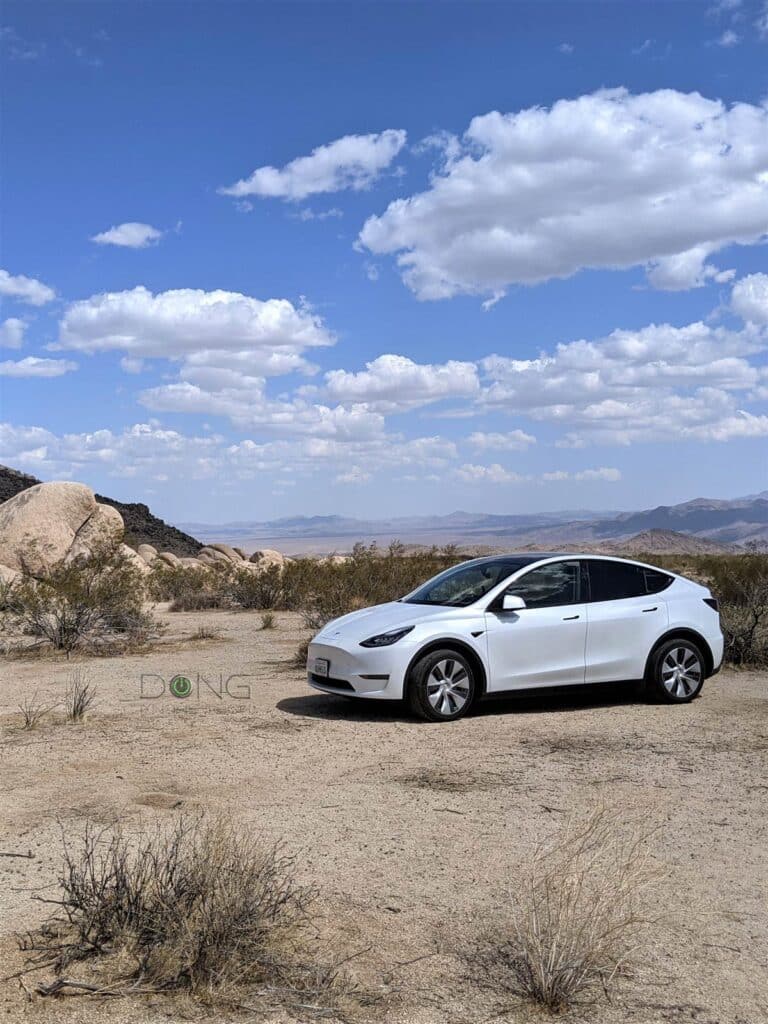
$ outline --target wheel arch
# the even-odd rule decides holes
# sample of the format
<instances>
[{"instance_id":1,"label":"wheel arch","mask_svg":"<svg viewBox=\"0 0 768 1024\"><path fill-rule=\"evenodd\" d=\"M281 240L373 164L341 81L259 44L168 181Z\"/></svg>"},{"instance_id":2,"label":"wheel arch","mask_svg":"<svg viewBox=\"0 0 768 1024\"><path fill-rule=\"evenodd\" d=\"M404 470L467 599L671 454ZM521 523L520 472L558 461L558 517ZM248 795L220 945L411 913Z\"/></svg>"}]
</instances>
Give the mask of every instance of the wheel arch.
<instances>
[{"instance_id":1,"label":"wheel arch","mask_svg":"<svg viewBox=\"0 0 768 1024\"><path fill-rule=\"evenodd\" d=\"M669 628L654 644L647 658L645 667L644 678L648 679L653 659L658 649L667 642L674 639L688 640L696 644L700 650L705 661L705 678L709 678L714 673L714 657L710 645L704 636L694 629L687 627Z\"/></svg>"},{"instance_id":2,"label":"wheel arch","mask_svg":"<svg viewBox=\"0 0 768 1024\"><path fill-rule=\"evenodd\" d=\"M487 690L487 675L485 666L479 654L471 645L459 639L447 637L429 641L414 654L407 667L404 678L403 695L405 697L410 686L412 670L420 659L436 650L453 650L465 656L470 662L476 674L477 686L476 700L482 698Z\"/></svg>"}]
</instances>

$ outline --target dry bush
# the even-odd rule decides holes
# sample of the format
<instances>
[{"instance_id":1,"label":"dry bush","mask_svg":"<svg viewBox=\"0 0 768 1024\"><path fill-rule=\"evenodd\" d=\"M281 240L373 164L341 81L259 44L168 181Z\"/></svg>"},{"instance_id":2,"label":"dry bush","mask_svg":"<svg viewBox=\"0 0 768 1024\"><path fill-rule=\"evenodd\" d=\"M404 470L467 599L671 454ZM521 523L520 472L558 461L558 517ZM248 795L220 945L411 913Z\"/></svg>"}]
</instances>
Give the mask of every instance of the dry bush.
<instances>
[{"instance_id":1,"label":"dry bush","mask_svg":"<svg viewBox=\"0 0 768 1024\"><path fill-rule=\"evenodd\" d=\"M220 631L206 626L199 626L193 633L189 634L189 640L194 641L217 640L222 638L222 635Z\"/></svg>"},{"instance_id":2,"label":"dry bush","mask_svg":"<svg viewBox=\"0 0 768 1024\"><path fill-rule=\"evenodd\" d=\"M236 569L232 578L230 591L233 602L243 609L250 609L269 610L278 607L283 601L283 584L281 567L277 565L270 565L259 571Z\"/></svg>"},{"instance_id":3,"label":"dry bush","mask_svg":"<svg viewBox=\"0 0 768 1024\"><path fill-rule=\"evenodd\" d=\"M22 728L25 730L31 730L37 727L45 716L52 710L55 705L42 703L38 698L37 691L31 697L27 697L19 707L22 717Z\"/></svg>"},{"instance_id":4,"label":"dry bush","mask_svg":"<svg viewBox=\"0 0 768 1024\"><path fill-rule=\"evenodd\" d=\"M119 544L111 542L96 547L88 557L80 557L68 563L62 560L54 564L43 578L37 578L25 567L13 590L13 604L11 615L17 628L27 635L38 638L37 644L50 644L54 649L66 652L67 656L77 648L95 652L144 643L159 632L159 625L144 609L144 589L141 573L120 550Z\"/></svg>"},{"instance_id":5,"label":"dry bush","mask_svg":"<svg viewBox=\"0 0 768 1024\"><path fill-rule=\"evenodd\" d=\"M78 724L83 722L88 712L94 705L96 694L96 690L87 673L82 668L77 668L70 674L65 699L66 717L68 721Z\"/></svg>"},{"instance_id":6,"label":"dry bush","mask_svg":"<svg viewBox=\"0 0 768 1024\"><path fill-rule=\"evenodd\" d=\"M65 842L63 870L59 880L61 894L56 915L22 941L30 966L47 967L61 980L76 962L90 960L102 979L100 989L133 982L124 992L141 985L144 992L183 990L207 1000L268 997L273 1003L328 1005L341 995L344 985L338 967L324 965L307 951L315 890L297 884L295 862L276 845L265 845L257 836L220 820L209 823L199 817L180 820L169 828L130 840L118 829L97 830L89 825L75 846ZM61 981L37 989L47 993L59 991Z\"/></svg>"},{"instance_id":7,"label":"dry bush","mask_svg":"<svg viewBox=\"0 0 768 1024\"><path fill-rule=\"evenodd\" d=\"M556 1012L568 1008L577 997L597 988L605 989L617 972L629 961L649 921L644 905L647 888L662 874L649 857L648 847L649 831L625 825L616 814L599 807L584 820L571 822L551 843L539 846L510 893L510 915L484 934L471 956L470 967L480 983L505 996L523 997Z\"/></svg>"},{"instance_id":8,"label":"dry bush","mask_svg":"<svg viewBox=\"0 0 768 1024\"><path fill-rule=\"evenodd\" d=\"M232 568L229 564L217 561L206 567L177 566L171 567L154 561L147 585L149 593L153 600L171 602L170 611L195 611L228 608L232 606L231 586Z\"/></svg>"},{"instance_id":9,"label":"dry bush","mask_svg":"<svg viewBox=\"0 0 768 1024\"><path fill-rule=\"evenodd\" d=\"M308 656L309 641L305 640L299 644L290 663L290 667L303 670L306 668Z\"/></svg>"},{"instance_id":10,"label":"dry bush","mask_svg":"<svg viewBox=\"0 0 768 1024\"><path fill-rule=\"evenodd\" d=\"M276 620L273 612L266 612L261 615L261 628L264 630L273 629L276 625Z\"/></svg>"}]
</instances>

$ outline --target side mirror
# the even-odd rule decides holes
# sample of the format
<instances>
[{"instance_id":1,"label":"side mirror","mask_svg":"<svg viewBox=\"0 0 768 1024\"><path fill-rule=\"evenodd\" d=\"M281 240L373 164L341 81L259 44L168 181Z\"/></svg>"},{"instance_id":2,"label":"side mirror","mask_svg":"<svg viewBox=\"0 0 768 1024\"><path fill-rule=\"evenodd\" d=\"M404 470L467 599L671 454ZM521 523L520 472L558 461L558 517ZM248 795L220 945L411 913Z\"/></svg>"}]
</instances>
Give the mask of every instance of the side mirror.
<instances>
[{"instance_id":1,"label":"side mirror","mask_svg":"<svg viewBox=\"0 0 768 1024\"><path fill-rule=\"evenodd\" d=\"M512 594L504 594L502 601L502 611L518 611L526 608L525 600L520 596Z\"/></svg>"}]
</instances>

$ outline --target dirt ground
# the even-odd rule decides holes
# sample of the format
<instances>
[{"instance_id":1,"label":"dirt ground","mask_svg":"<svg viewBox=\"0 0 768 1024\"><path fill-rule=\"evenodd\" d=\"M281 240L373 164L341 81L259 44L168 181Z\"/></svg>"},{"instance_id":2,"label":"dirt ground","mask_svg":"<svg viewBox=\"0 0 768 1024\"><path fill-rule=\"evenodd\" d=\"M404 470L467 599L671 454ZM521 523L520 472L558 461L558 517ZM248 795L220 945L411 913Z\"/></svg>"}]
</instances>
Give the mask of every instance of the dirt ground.
<instances>
[{"instance_id":1,"label":"dirt ground","mask_svg":"<svg viewBox=\"0 0 768 1024\"><path fill-rule=\"evenodd\" d=\"M55 895L62 826L79 834L86 819L108 823L119 817L135 828L203 807L248 822L299 854L301 878L319 886L323 939L358 955L353 966L365 985L396 990L366 1013L370 1020L401 1024L549 1020L523 1004L503 1010L469 983L457 956L478 921L494 920L536 840L550 835L571 814L585 813L601 800L660 826L653 839L654 855L669 871L652 898L665 914L634 973L606 996L564 1018L609 1024L694 1021L698 1024L764 1024L768 1019L768 674L726 671L706 683L701 697L688 707L653 706L618 688L487 702L472 716L451 725L420 724L397 705L356 703L310 691L301 672L287 666L302 634L297 616L278 613L276 630L260 631L257 613L165 614L171 643L139 657L0 661L0 853L32 853L32 858L0 856L0 974L7 976L23 965L13 935L42 921L48 910L32 897ZM29 1001L17 980L0 982L0 1019L81 1022L164 1022L191 1017L161 998L110 1001L79 996ZM58 708L34 731L21 731L18 704L34 690L44 701L62 701L72 664L85 665L98 691L97 706L83 726L67 724ZM192 680L194 692L184 700L170 695L167 684L179 672ZM200 625L220 631L221 639L189 640ZM224 676L223 697L197 683L199 674L217 687Z\"/></svg>"}]
</instances>

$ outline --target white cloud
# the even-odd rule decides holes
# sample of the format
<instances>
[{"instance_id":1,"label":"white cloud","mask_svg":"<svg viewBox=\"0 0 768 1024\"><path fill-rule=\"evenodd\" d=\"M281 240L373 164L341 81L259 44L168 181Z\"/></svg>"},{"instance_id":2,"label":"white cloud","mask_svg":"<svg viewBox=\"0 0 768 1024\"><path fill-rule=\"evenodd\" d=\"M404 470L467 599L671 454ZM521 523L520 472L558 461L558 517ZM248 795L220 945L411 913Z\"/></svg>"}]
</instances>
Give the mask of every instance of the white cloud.
<instances>
[{"instance_id":1,"label":"white cloud","mask_svg":"<svg viewBox=\"0 0 768 1024\"><path fill-rule=\"evenodd\" d=\"M355 466L349 470L341 473L335 477L335 482L345 484L355 484L367 482L371 479L371 474Z\"/></svg>"},{"instance_id":2,"label":"white cloud","mask_svg":"<svg viewBox=\"0 0 768 1024\"><path fill-rule=\"evenodd\" d=\"M343 217L343 211L335 206L329 209L320 211L315 211L310 208L303 208L294 214L289 215L303 222L312 221L316 220L321 221L329 219L335 219Z\"/></svg>"},{"instance_id":3,"label":"white cloud","mask_svg":"<svg viewBox=\"0 0 768 1024\"><path fill-rule=\"evenodd\" d=\"M385 354L366 364L366 370L356 373L343 370L333 370L325 374L327 394L334 400L342 402L364 402L378 411L391 412L415 408L444 398L475 395L480 391L476 365L470 362L450 361L444 364L419 364L404 356L391 354Z\"/></svg>"},{"instance_id":4,"label":"white cloud","mask_svg":"<svg viewBox=\"0 0 768 1024\"><path fill-rule=\"evenodd\" d=\"M768 0L764 0L762 8L755 22L755 26L758 32L759 37L763 40L768 40Z\"/></svg>"},{"instance_id":5,"label":"white cloud","mask_svg":"<svg viewBox=\"0 0 768 1024\"><path fill-rule=\"evenodd\" d=\"M728 107L719 101L668 89L636 96L617 88L507 115L494 112L473 119L465 136L463 154L434 174L427 191L392 202L382 215L370 217L361 231L359 243L374 253L396 253L406 284L422 299L439 299L462 293L500 295L513 283L533 284L588 268L626 268L650 263L658 278L675 258L691 263L699 280L704 265L700 258L733 243L752 244L768 233L768 107L741 103Z\"/></svg>"},{"instance_id":6,"label":"white cloud","mask_svg":"<svg viewBox=\"0 0 768 1024\"><path fill-rule=\"evenodd\" d=\"M16 318L7 318L0 326L0 347L12 348L16 349L22 346L27 325L23 320Z\"/></svg>"},{"instance_id":7,"label":"white cloud","mask_svg":"<svg viewBox=\"0 0 768 1024\"><path fill-rule=\"evenodd\" d=\"M762 273L756 273L740 279L732 288L731 307L736 314L746 321L757 324L768 324L768 274Z\"/></svg>"},{"instance_id":8,"label":"white cloud","mask_svg":"<svg viewBox=\"0 0 768 1024\"><path fill-rule=\"evenodd\" d=\"M129 357L123 357L120 362L121 369L125 372L131 374L138 374L142 372L144 368L144 362L141 358Z\"/></svg>"},{"instance_id":9,"label":"white cloud","mask_svg":"<svg viewBox=\"0 0 768 1024\"><path fill-rule=\"evenodd\" d=\"M741 37L736 32L731 29L726 29L717 40L718 45L724 48L730 48L734 47L740 43Z\"/></svg>"},{"instance_id":10,"label":"white cloud","mask_svg":"<svg viewBox=\"0 0 768 1024\"><path fill-rule=\"evenodd\" d=\"M524 477L504 469L498 462L488 466L473 464L465 464L455 469L455 475L463 481L471 483L516 483L522 481Z\"/></svg>"},{"instance_id":11,"label":"white cloud","mask_svg":"<svg viewBox=\"0 0 768 1024\"><path fill-rule=\"evenodd\" d=\"M91 467L102 466L112 475L130 476L162 474L183 468L185 473L195 477L210 476L216 467L209 457L222 449L221 437L187 437L175 431L164 429L155 423L136 424L118 433L106 429L88 432L57 435L45 428L34 426L18 426L3 422L0 426L0 459L10 464L67 476L76 476Z\"/></svg>"},{"instance_id":12,"label":"white cloud","mask_svg":"<svg viewBox=\"0 0 768 1024\"><path fill-rule=\"evenodd\" d=\"M475 432L470 435L467 440L469 444L480 450L500 450L523 451L537 442L535 437L519 429L517 429L504 433L495 433Z\"/></svg>"},{"instance_id":13,"label":"white cloud","mask_svg":"<svg viewBox=\"0 0 768 1024\"><path fill-rule=\"evenodd\" d=\"M126 222L90 237L92 242L99 244L138 249L145 248L158 242L166 233L150 225L136 222Z\"/></svg>"},{"instance_id":14,"label":"white cloud","mask_svg":"<svg viewBox=\"0 0 768 1024\"><path fill-rule=\"evenodd\" d=\"M308 156L296 158L281 168L270 166L259 167L248 177L218 191L222 194L238 197L254 195L292 200L302 200L313 194L338 192L345 189L360 190L368 188L391 163L406 143L406 131L389 129L378 133L345 136L328 144L319 146Z\"/></svg>"},{"instance_id":15,"label":"white cloud","mask_svg":"<svg viewBox=\"0 0 768 1024\"><path fill-rule=\"evenodd\" d=\"M720 283L728 283L735 275L735 270L721 270L706 261L711 251L707 246L697 246L683 253L655 260L650 263L647 270L648 281L656 289L670 291L680 291L704 286L710 279Z\"/></svg>"},{"instance_id":16,"label":"white cloud","mask_svg":"<svg viewBox=\"0 0 768 1024\"><path fill-rule=\"evenodd\" d=\"M480 361L488 381L482 392L478 406L571 428L559 444L575 448L589 441L608 444L629 444L636 441L668 441L723 436L718 426L738 415L738 392L746 394L759 387L766 372L747 358L768 347L768 334L753 326L736 332L696 322L681 328L655 324L637 331L617 330L601 341L579 341L558 345L553 353L542 353L537 359L519 360L494 355Z\"/></svg>"},{"instance_id":17,"label":"white cloud","mask_svg":"<svg viewBox=\"0 0 768 1024\"><path fill-rule=\"evenodd\" d=\"M0 362L0 376L23 378L31 377L44 378L58 377L77 369L77 363L68 360L43 358L29 356L18 361L9 360Z\"/></svg>"},{"instance_id":18,"label":"white cloud","mask_svg":"<svg viewBox=\"0 0 768 1024\"><path fill-rule=\"evenodd\" d=\"M21 275L14 276L4 269L0 269L0 295L16 299L21 302L36 306L41 306L53 300L56 296L55 291L38 280Z\"/></svg>"},{"instance_id":19,"label":"white cloud","mask_svg":"<svg viewBox=\"0 0 768 1024\"><path fill-rule=\"evenodd\" d=\"M592 481L619 482L622 478L621 472L617 468L601 467L594 469L588 469L572 472L562 470L543 473L541 479L545 482L558 482L573 481L577 482Z\"/></svg>"},{"instance_id":20,"label":"white cloud","mask_svg":"<svg viewBox=\"0 0 768 1024\"><path fill-rule=\"evenodd\" d=\"M571 55L575 50L575 48L573 44L566 42L562 42L564 43L559 44L557 48L560 53L567 55Z\"/></svg>"}]
</instances>

